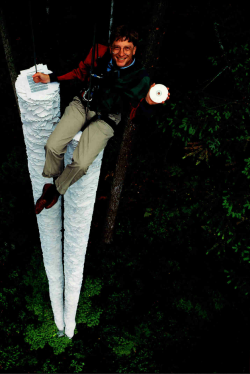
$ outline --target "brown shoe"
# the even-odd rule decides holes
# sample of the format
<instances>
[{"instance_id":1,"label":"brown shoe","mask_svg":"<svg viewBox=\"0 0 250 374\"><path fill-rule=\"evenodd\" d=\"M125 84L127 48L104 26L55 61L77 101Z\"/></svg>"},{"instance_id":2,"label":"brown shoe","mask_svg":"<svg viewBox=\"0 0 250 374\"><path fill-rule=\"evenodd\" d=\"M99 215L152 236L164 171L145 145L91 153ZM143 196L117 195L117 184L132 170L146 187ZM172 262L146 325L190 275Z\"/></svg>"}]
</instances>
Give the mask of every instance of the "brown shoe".
<instances>
[{"instance_id":1,"label":"brown shoe","mask_svg":"<svg viewBox=\"0 0 250 374\"><path fill-rule=\"evenodd\" d=\"M60 195L61 194L57 191L56 187L55 190L53 198L51 202L48 201L46 205L45 204L45 209L49 209L57 203L55 202L57 202Z\"/></svg>"},{"instance_id":2,"label":"brown shoe","mask_svg":"<svg viewBox=\"0 0 250 374\"><path fill-rule=\"evenodd\" d=\"M42 211L45 206L46 202L45 195L47 191L50 187L51 186L53 185L51 184L45 184L43 188L42 196L37 200L35 208L35 213L38 214Z\"/></svg>"}]
</instances>

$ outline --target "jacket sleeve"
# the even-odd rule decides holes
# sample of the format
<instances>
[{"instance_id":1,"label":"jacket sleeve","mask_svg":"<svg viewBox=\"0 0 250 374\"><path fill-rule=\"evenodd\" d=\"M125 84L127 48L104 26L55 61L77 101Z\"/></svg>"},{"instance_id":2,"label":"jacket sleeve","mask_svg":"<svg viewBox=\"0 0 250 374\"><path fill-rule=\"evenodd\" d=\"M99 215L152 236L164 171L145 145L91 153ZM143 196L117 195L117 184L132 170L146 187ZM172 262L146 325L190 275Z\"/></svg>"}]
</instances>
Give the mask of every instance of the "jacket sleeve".
<instances>
[{"instance_id":1,"label":"jacket sleeve","mask_svg":"<svg viewBox=\"0 0 250 374\"><path fill-rule=\"evenodd\" d=\"M130 117L131 120L135 119L136 121L140 118L142 118L148 120L155 114L157 109L156 106L148 104L144 97L143 100L142 98L136 108L131 106Z\"/></svg>"},{"instance_id":2,"label":"jacket sleeve","mask_svg":"<svg viewBox=\"0 0 250 374\"><path fill-rule=\"evenodd\" d=\"M78 68L73 70L70 72L66 74L59 76L58 76L56 72L54 73L49 74L50 78L50 82L59 82L65 80L79 79L82 81L84 81L87 75L89 66L87 65L89 54L88 56L84 61L84 62L81 61Z\"/></svg>"},{"instance_id":3,"label":"jacket sleeve","mask_svg":"<svg viewBox=\"0 0 250 374\"><path fill-rule=\"evenodd\" d=\"M92 54L93 46L83 63L83 61L79 62L79 67L66 74L59 76L55 73L48 74L50 75L50 82L59 82L65 80L80 79L78 80L85 81L87 75L91 66L92 58ZM107 47L102 45L98 45L98 56L101 57L103 56L107 49ZM95 48L95 50L94 67L98 66L97 65L97 48ZM86 80L89 80L89 76L88 79Z\"/></svg>"},{"instance_id":4,"label":"jacket sleeve","mask_svg":"<svg viewBox=\"0 0 250 374\"><path fill-rule=\"evenodd\" d=\"M140 79L138 80L136 85L133 90L136 94L139 100L135 105L135 101L131 101L130 104L130 118L131 120L135 118L136 118L136 120L142 117L147 120L155 113L156 109L154 105L149 105L145 99L150 88L150 79L146 71L142 71L140 75Z\"/></svg>"},{"instance_id":5,"label":"jacket sleeve","mask_svg":"<svg viewBox=\"0 0 250 374\"><path fill-rule=\"evenodd\" d=\"M48 75L50 75L50 82L55 82L55 81L59 82L65 80L79 79L82 81L84 81L86 77L91 64L92 50L93 46L85 60L80 62L78 68L74 69L70 72L60 76L57 76L56 73L52 73Z\"/></svg>"}]
</instances>

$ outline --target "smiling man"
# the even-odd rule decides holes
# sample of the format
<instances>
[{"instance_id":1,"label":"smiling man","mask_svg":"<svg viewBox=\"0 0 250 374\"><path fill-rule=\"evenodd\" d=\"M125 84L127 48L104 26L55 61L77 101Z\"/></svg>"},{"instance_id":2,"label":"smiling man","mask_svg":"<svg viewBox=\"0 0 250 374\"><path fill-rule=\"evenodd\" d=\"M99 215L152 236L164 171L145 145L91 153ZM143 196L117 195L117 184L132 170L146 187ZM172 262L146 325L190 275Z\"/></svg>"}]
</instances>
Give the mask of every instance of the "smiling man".
<instances>
[{"instance_id":1,"label":"smiling man","mask_svg":"<svg viewBox=\"0 0 250 374\"><path fill-rule=\"evenodd\" d=\"M55 184L45 184L41 196L36 203L35 211L38 215L42 210L51 208L58 200L59 196L65 194L68 188L86 174L89 167L96 157L105 147L109 139L114 136L115 131L121 120L121 115L129 112L131 119L143 117L146 121L152 113L152 105L157 104L150 99L149 93L150 88L156 84L150 85L150 79L147 72L135 57L138 41L138 33L133 29L125 25L117 27L112 33L109 47L100 44L96 44L94 60L94 70L92 74L92 92L88 93L89 81L89 75L92 59L92 47L85 60L80 62L79 67L66 74L59 76L55 73L45 74L39 72L33 75L34 82L38 83L61 82L65 80L80 79L83 83L83 89L73 100L65 110L64 114L46 143L45 148L46 159L42 175L46 178L53 178ZM72 163L64 168L64 155L67 149L67 145L81 129L82 135L73 154ZM90 93L89 110L86 109Z\"/></svg>"},{"instance_id":2,"label":"smiling man","mask_svg":"<svg viewBox=\"0 0 250 374\"><path fill-rule=\"evenodd\" d=\"M133 45L133 43L132 42L128 42L124 37L122 41L116 41L109 47L110 51L110 53L113 53L113 60L115 60L117 66L120 67L124 67L128 66L132 63L137 47Z\"/></svg>"}]
</instances>

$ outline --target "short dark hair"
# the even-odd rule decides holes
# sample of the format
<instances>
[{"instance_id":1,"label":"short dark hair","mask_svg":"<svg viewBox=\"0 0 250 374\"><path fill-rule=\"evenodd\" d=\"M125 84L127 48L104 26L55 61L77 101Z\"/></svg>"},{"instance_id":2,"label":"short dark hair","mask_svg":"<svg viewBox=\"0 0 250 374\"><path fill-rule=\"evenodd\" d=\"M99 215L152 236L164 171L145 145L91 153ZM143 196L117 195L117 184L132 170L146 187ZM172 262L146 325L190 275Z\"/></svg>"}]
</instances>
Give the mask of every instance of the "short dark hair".
<instances>
[{"instance_id":1,"label":"short dark hair","mask_svg":"<svg viewBox=\"0 0 250 374\"><path fill-rule=\"evenodd\" d=\"M110 45L112 45L114 41L118 41L126 37L126 39L124 39L129 41L127 42L132 42L134 46L137 46L138 42L138 32L132 27L128 25L123 25L116 27L112 30L110 38Z\"/></svg>"}]
</instances>

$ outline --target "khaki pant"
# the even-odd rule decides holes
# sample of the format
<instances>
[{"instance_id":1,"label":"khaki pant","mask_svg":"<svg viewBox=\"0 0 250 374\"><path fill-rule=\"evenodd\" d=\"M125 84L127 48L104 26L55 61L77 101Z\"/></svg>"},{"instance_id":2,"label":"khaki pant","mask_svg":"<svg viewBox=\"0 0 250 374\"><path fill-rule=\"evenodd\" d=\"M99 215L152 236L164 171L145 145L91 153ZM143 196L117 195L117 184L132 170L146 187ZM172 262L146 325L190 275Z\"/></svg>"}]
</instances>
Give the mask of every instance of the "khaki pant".
<instances>
[{"instance_id":1,"label":"khaki pant","mask_svg":"<svg viewBox=\"0 0 250 374\"><path fill-rule=\"evenodd\" d=\"M54 182L59 193L63 195L71 185L78 181L87 171L92 162L105 147L109 139L114 136L114 131L111 126L104 121L99 119L89 125L83 132L76 148L73 153L73 162L64 168L64 155L67 150L67 145L81 129L87 120L93 117L97 113L89 110L86 117L86 110L77 95L66 109L61 119L50 136L44 148L45 150L46 159L42 175L48 178L60 176ZM108 116L118 124L121 119L121 114L111 114Z\"/></svg>"}]
</instances>

